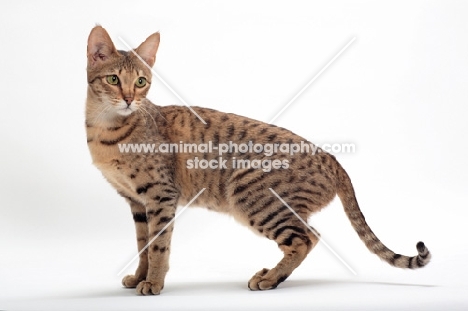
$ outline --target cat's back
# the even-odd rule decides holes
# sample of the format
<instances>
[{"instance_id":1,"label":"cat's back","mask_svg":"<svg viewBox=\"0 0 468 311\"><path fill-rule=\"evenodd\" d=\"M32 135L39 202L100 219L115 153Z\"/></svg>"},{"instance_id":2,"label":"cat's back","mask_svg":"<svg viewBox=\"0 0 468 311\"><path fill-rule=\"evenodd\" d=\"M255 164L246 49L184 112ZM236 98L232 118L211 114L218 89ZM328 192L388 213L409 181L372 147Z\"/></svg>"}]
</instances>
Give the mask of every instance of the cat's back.
<instances>
[{"instance_id":1,"label":"cat's back","mask_svg":"<svg viewBox=\"0 0 468 311\"><path fill-rule=\"evenodd\" d=\"M163 127L167 132L168 138L175 141L182 140L202 143L211 141L215 145L221 142L225 142L248 143L249 141L261 143L290 143L303 141L307 141L298 135L286 129L254 119L232 113L228 113L208 108L194 106L190 108L183 106L172 105L168 106L157 107L162 118Z\"/></svg>"}]
</instances>

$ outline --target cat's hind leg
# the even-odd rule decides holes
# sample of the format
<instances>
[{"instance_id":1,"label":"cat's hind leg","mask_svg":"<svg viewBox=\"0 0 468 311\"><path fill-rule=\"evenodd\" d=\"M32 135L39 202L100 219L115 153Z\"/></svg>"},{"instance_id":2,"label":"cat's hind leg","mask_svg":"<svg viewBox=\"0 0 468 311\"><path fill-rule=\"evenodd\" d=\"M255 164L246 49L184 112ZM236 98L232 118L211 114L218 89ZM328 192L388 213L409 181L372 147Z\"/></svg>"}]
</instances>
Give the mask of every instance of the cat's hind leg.
<instances>
[{"instance_id":1,"label":"cat's hind leg","mask_svg":"<svg viewBox=\"0 0 468 311\"><path fill-rule=\"evenodd\" d=\"M270 269L265 268L256 273L250 280L248 284L249 289L254 290L264 290L273 289L288 278L294 269L298 267L312 249L319 241L318 234L315 230L312 232L296 219L290 224L284 224L276 229L272 234L274 239L278 244L279 248L283 251L284 256L280 262L274 268Z\"/></svg>"}]
</instances>

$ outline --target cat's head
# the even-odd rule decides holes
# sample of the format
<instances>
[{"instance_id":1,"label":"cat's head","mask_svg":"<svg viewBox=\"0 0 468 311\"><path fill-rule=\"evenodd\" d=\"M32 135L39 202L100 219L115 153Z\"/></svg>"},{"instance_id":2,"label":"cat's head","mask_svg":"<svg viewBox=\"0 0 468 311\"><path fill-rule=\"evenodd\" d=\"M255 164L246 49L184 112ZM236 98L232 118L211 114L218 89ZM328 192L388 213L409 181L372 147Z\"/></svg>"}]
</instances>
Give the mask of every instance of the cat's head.
<instances>
[{"instance_id":1,"label":"cat's head","mask_svg":"<svg viewBox=\"0 0 468 311\"><path fill-rule=\"evenodd\" d=\"M93 109L101 118L109 120L119 116L127 116L138 110L142 100L145 98L151 84L151 71L148 67L152 67L155 62L156 54L160 41L160 37L159 33L155 33L150 36L137 48L133 51L128 52L117 50L105 29L100 26L97 26L92 29L88 39L87 54L87 75L89 88L88 101L92 100Z\"/></svg>"}]
</instances>

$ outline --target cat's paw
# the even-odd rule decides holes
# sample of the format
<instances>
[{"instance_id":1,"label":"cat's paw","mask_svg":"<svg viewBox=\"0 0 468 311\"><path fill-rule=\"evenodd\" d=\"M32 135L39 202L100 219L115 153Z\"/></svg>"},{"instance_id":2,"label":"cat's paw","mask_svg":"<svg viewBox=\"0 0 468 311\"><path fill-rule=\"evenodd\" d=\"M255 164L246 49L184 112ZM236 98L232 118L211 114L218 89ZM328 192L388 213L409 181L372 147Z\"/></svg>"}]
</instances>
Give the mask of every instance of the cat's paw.
<instances>
[{"instance_id":1,"label":"cat's paw","mask_svg":"<svg viewBox=\"0 0 468 311\"><path fill-rule=\"evenodd\" d=\"M122 280L122 285L127 288L133 288L137 287L137 285L143 280L138 278L134 275L126 275Z\"/></svg>"},{"instance_id":2,"label":"cat's paw","mask_svg":"<svg viewBox=\"0 0 468 311\"><path fill-rule=\"evenodd\" d=\"M271 272L269 269L264 268L258 272L252 277L248 283L249 289L253 291L260 290L265 290L274 289L282 282L287 278L286 276L277 278L274 268Z\"/></svg>"},{"instance_id":3,"label":"cat's paw","mask_svg":"<svg viewBox=\"0 0 468 311\"><path fill-rule=\"evenodd\" d=\"M269 271L269 269L264 268L256 273L249 281L248 284L249 289L254 291L257 290L263 290L272 289L268 285L264 277Z\"/></svg>"},{"instance_id":4,"label":"cat's paw","mask_svg":"<svg viewBox=\"0 0 468 311\"><path fill-rule=\"evenodd\" d=\"M164 286L160 284L154 283L147 281L142 281L137 285L136 290L137 294L142 295L159 295Z\"/></svg>"}]
</instances>

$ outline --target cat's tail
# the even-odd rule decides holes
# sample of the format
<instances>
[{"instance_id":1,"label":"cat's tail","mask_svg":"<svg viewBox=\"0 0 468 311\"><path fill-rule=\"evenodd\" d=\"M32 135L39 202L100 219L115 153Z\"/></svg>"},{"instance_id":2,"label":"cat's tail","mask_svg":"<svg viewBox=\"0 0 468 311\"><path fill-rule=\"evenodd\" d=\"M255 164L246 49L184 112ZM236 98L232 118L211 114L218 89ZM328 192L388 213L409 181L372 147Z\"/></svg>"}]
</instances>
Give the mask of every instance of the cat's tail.
<instances>
[{"instance_id":1,"label":"cat's tail","mask_svg":"<svg viewBox=\"0 0 468 311\"><path fill-rule=\"evenodd\" d=\"M424 267L430 262L431 254L423 242L418 242L416 246L418 253L418 255L411 257L398 254L395 253L384 245L373 232L366 222L357 202L353 186L348 175L337 161L338 168L337 171L338 182L337 193L344 207L346 215L347 215L353 227L361 239L370 251L391 265L396 267L414 269Z\"/></svg>"}]
</instances>

